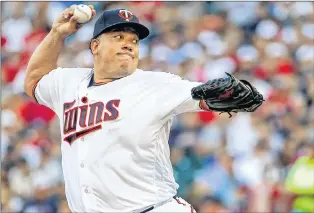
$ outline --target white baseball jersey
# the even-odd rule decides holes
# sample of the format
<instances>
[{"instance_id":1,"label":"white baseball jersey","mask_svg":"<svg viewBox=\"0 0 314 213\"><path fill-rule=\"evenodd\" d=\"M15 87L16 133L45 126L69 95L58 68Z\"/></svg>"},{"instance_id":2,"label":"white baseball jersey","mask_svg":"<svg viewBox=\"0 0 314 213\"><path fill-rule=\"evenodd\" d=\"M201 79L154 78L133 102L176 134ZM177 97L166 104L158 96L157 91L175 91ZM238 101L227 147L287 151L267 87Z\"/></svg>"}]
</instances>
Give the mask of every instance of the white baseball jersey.
<instances>
[{"instance_id":1,"label":"white baseball jersey","mask_svg":"<svg viewBox=\"0 0 314 213\"><path fill-rule=\"evenodd\" d=\"M93 70L86 68L59 68L52 71L41 79L34 90L34 94L38 102L54 110L59 117L62 137L62 162L66 195L71 211L76 212L128 212L138 210L150 205L168 200L174 196L178 187L174 179L172 166L169 158L170 154L168 139L172 118L181 113L201 110L199 106L199 101L193 100L191 96L191 88L200 84L199 82L190 82L170 73L136 70L133 74L106 84L89 86L93 75Z\"/></svg>"}]
</instances>

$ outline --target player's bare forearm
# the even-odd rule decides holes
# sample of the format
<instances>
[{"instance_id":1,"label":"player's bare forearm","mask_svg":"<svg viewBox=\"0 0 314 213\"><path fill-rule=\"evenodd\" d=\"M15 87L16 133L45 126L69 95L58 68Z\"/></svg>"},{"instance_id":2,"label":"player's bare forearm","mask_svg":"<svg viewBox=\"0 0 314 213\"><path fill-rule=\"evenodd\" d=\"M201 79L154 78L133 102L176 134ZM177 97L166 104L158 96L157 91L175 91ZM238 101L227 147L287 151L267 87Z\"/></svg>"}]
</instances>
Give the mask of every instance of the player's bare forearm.
<instances>
[{"instance_id":1,"label":"player's bare forearm","mask_svg":"<svg viewBox=\"0 0 314 213\"><path fill-rule=\"evenodd\" d=\"M58 57L62 49L64 42L64 38L52 29L49 33L37 48L34 52L29 61L26 71L25 86L25 90L28 95L32 98L32 90L35 84L45 75L57 67L57 63Z\"/></svg>"}]
</instances>

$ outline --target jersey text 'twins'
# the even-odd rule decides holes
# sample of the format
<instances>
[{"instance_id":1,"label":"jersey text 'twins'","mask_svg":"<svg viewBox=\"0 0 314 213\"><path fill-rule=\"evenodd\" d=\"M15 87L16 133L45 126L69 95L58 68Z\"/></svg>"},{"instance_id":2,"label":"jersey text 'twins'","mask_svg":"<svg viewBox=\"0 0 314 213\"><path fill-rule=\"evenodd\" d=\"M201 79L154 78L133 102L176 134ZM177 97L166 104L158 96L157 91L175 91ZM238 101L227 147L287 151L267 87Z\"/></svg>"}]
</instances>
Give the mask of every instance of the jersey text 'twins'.
<instances>
[{"instance_id":1,"label":"jersey text 'twins'","mask_svg":"<svg viewBox=\"0 0 314 213\"><path fill-rule=\"evenodd\" d=\"M114 120L118 118L119 114L119 109L120 99L109 100L105 105L103 102L96 102L91 104L87 104L89 99L85 96L81 98L81 101L84 105L73 107L76 101L68 102L69 103L64 103L63 107L64 115L64 122L63 129L64 135L68 135L63 139L71 145L73 141L85 135L100 129L102 128L100 123L106 121ZM77 123L83 129L77 132ZM67 134L72 133L69 135Z\"/></svg>"}]
</instances>

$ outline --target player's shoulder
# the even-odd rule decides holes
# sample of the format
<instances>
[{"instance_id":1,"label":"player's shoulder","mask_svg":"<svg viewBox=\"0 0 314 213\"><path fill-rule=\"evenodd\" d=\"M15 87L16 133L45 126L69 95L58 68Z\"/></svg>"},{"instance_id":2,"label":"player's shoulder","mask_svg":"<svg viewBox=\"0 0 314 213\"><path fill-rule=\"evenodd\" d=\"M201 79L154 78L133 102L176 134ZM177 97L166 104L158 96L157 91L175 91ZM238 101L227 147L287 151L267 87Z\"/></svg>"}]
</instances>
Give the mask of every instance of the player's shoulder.
<instances>
[{"instance_id":1,"label":"player's shoulder","mask_svg":"<svg viewBox=\"0 0 314 213\"><path fill-rule=\"evenodd\" d=\"M163 81L175 78L179 79L183 79L181 77L172 73L168 72L156 71L142 70L138 69L137 72L138 72L140 77L143 78L145 78L149 80L156 81Z\"/></svg>"},{"instance_id":2,"label":"player's shoulder","mask_svg":"<svg viewBox=\"0 0 314 213\"><path fill-rule=\"evenodd\" d=\"M92 68L78 68L80 67L73 68L59 67L55 70L59 70L57 71L61 72L66 75L73 75L71 74L80 75L84 75L89 74L92 70Z\"/></svg>"},{"instance_id":3,"label":"player's shoulder","mask_svg":"<svg viewBox=\"0 0 314 213\"><path fill-rule=\"evenodd\" d=\"M84 78L92 72L92 68L78 68L80 67L74 68L59 67L54 70L50 71L53 72L60 77L62 77L64 79L80 79Z\"/></svg>"}]
</instances>

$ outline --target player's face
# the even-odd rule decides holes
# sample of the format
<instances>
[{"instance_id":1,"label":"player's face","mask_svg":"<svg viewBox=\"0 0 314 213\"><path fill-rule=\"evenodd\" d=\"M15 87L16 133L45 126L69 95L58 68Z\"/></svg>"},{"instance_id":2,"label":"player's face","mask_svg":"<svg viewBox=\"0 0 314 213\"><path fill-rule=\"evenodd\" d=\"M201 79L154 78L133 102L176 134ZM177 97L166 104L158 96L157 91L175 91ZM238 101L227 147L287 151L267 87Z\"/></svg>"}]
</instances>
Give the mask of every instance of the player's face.
<instances>
[{"instance_id":1,"label":"player's face","mask_svg":"<svg viewBox=\"0 0 314 213\"><path fill-rule=\"evenodd\" d=\"M132 73L135 71L138 65L139 49L139 39L136 33L130 32L119 31L115 32L110 32L102 34L99 38L99 42L98 42L96 54L93 55L98 58L98 61L101 61L102 66L105 67L106 72L111 72L111 77L122 77Z\"/></svg>"}]
</instances>

